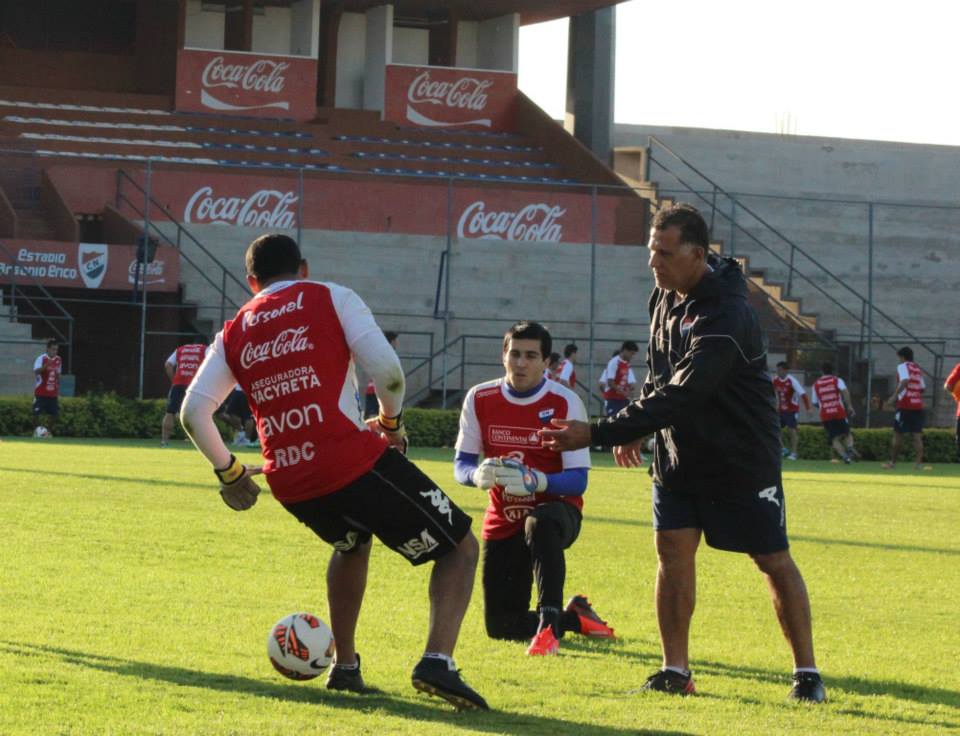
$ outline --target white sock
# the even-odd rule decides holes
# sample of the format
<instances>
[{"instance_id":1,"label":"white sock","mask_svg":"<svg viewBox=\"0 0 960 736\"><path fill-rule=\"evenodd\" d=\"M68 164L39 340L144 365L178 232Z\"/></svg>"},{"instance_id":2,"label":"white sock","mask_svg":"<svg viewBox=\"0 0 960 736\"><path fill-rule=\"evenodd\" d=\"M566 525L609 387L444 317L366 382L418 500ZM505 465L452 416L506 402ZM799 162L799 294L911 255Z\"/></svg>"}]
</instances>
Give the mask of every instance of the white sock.
<instances>
[{"instance_id":1,"label":"white sock","mask_svg":"<svg viewBox=\"0 0 960 736\"><path fill-rule=\"evenodd\" d=\"M451 671L456 670L456 666L452 657L441 653L431 652L425 652L423 656L425 658L442 660L447 663L448 667Z\"/></svg>"},{"instance_id":2,"label":"white sock","mask_svg":"<svg viewBox=\"0 0 960 736\"><path fill-rule=\"evenodd\" d=\"M691 673L688 669L681 668L672 666L664 666L661 671L671 671L686 677L689 677Z\"/></svg>"},{"instance_id":3,"label":"white sock","mask_svg":"<svg viewBox=\"0 0 960 736\"><path fill-rule=\"evenodd\" d=\"M794 670L794 674L803 673L809 673L820 674L818 668L814 667L795 667Z\"/></svg>"},{"instance_id":4,"label":"white sock","mask_svg":"<svg viewBox=\"0 0 960 736\"><path fill-rule=\"evenodd\" d=\"M351 664L343 664L338 662L335 664L335 668L345 670L355 670L359 668L359 663L358 661Z\"/></svg>"}]
</instances>

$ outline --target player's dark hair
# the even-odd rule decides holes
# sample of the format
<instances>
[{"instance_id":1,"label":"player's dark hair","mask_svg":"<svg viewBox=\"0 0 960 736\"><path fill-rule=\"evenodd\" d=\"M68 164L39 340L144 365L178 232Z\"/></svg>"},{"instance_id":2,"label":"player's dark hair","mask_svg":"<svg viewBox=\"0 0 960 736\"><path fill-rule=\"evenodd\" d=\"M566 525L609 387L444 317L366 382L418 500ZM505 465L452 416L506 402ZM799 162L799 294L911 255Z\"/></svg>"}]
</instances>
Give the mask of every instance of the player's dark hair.
<instances>
[{"instance_id":1,"label":"player's dark hair","mask_svg":"<svg viewBox=\"0 0 960 736\"><path fill-rule=\"evenodd\" d=\"M703 248L706 253L709 247L709 231L705 221L697 209L688 204L681 203L659 210L654 219L653 226L655 230L663 230L675 226L680 229L680 243L685 244L692 244Z\"/></svg>"},{"instance_id":2,"label":"player's dark hair","mask_svg":"<svg viewBox=\"0 0 960 736\"><path fill-rule=\"evenodd\" d=\"M536 322L521 321L509 328L504 335L503 346L503 353L507 351L508 346L510 339L523 340L540 340L541 354L545 361L550 354L552 349L552 339L548 330L542 325Z\"/></svg>"},{"instance_id":3,"label":"player's dark hair","mask_svg":"<svg viewBox=\"0 0 960 736\"><path fill-rule=\"evenodd\" d=\"M565 346L563 353L565 358L569 358L572 355L578 353L578 348L576 344L570 343Z\"/></svg>"},{"instance_id":4,"label":"player's dark hair","mask_svg":"<svg viewBox=\"0 0 960 736\"><path fill-rule=\"evenodd\" d=\"M827 375L833 375L833 368L832 364L828 362L824 362L821 366L821 370L822 374Z\"/></svg>"},{"instance_id":5,"label":"player's dark hair","mask_svg":"<svg viewBox=\"0 0 960 736\"><path fill-rule=\"evenodd\" d=\"M256 238L247 249L245 259L247 273L255 277L261 284L280 276L296 275L303 260L299 247L294 239L282 234L268 234Z\"/></svg>"},{"instance_id":6,"label":"player's dark hair","mask_svg":"<svg viewBox=\"0 0 960 736\"><path fill-rule=\"evenodd\" d=\"M914 361L914 355L913 350L909 347L906 346L897 351L897 355L907 361Z\"/></svg>"},{"instance_id":7,"label":"player's dark hair","mask_svg":"<svg viewBox=\"0 0 960 736\"><path fill-rule=\"evenodd\" d=\"M621 346L620 351L627 350L635 352L638 352L638 347L636 341L628 340L623 342Z\"/></svg>"},{"instance_id":8,"label":"player's dark hair","mask_svg":"<svg viewBox=\"0 0 960 736\"><path fill-rule=\"evenodd\" d=\"M786 369L789 367L787 362L785 361L778 361L776 365L777 368L782 368Z\"/></svg>"},{"instance_id":9,"label":"player's dark hair","mask_svg":"<svg viewBox=\"0 0 960 736\"><path fill-rule=\"evenodd\" d=\"M547 361L548 365L554 365L558 363L561 359L560 353L552 352L548 355Z\"/></svg>"},{"instance_id":10,"label":"player's dark hair","mask_svg":"<svg viewBox=\"0 0 960 736\"><path fill-rule=\"evenodd\" d=\"M395 331L384 331L384 336L387 341L392 344L398 337L398 333Z\"/></svg>"},{"instance_id":11,"label":"player's dark hair","mask_svg":"<svg viewBox=\"0 0 960 736\"><path fill-rule=\"evenodd\" d=\"M59 344L57 340L55 339L48 339L46 342L46 347L48 348L51 346L58 346Z\"/></svg>"}]
</instances>

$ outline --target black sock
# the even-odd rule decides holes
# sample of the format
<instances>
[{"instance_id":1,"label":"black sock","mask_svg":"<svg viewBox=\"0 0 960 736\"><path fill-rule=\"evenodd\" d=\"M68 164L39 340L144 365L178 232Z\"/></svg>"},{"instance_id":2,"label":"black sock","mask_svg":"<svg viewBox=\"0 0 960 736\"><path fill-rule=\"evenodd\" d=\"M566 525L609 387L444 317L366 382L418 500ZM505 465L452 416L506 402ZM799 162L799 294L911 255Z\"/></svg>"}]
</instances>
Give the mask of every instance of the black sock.
<instances>
[{"instance_id":1,"label":"black sock","mask_svg":"<svg viewBox=\"0 0 960 736\"><path fill-rule=\"evenodd\" d=\"M561 634L560 617L560 609L549 607L542 607L540 610L540 619L538 631L542 630L548 626L552 628L555 637L560 638Z\"/></svg>"}]
</instances>

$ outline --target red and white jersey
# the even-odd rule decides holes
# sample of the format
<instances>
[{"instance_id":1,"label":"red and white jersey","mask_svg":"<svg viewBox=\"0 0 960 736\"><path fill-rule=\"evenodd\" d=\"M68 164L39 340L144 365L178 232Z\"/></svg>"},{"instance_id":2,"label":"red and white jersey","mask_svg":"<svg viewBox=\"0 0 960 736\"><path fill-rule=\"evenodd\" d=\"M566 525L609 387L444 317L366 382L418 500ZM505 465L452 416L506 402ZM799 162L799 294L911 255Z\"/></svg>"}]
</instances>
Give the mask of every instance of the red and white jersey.
<instances>
[{"instance_id":1,"label":"red and white jersey","mask_svg":"<svg viewBox=\"0 0 960 736\"><path fill-rule=\"evenodd\" d=\"M635 375L629 363L617 355L610 359L601 378L606 381L608 387L603 393L604 399L613 400L631 399L631 391L630 387L636 383Z\"/></svg>"},{"instance_id":2,"label":"red and white jersey","mask_svg":"<svg viewBox=\"0 0 960 736\"><path fill-rule=\"evenodd\" d=\"M62 358L58 355L51 358L46 352L36 358L34 365L34 371L42 371L40 375L35 374L35 396L46 397L57 397L59 393L59 382L62 370Z\"/></svg>"},{"instance_id":3,"label":"red and white jersey","mask_svg":"<svg viewBox=\"0 0 960 736\"><path fill-rule=\"evenodd\" d=\"M576 384L576 372L573 362L568 359L563 359L559 365L556 374L556 380L570 388L575 388Z\"/></svg>"},{"instance_id":4,"label":"red and white jersey","mask_svg":"<svg viewBox=\"0 0 960 736\"><path fill-rule=\"evenodd\" d=\"M167 358L166 363L175 369L172 385L189 385L196 374L206 354L207 346L199 343L180 346Z\"/></svg>"},{"instance_id":5,"label":"red and white jersey","mask_svg":"<svg viewBox=\"0 0 960 736\"><path fill-rule=\"evenodd\" d=\"M772 382L778 401L778 411L781 413L795 413L799 412L800 406L800 398L806 395L805 389L794 376L789 374L782 378L777 375L773 375Z\"/></svg>"},{"instance_id":6,"label":"red and white jersey","mask_svg":"<svg viewBox=\"0 0 960 736\"><path fill-rule=\"evenodd\" d=\"M820 421L828 421L848 418L844 405L841 392L847 388L843 380L835 375L825 375L815 381L812 388L813 396L813 402L820 407Z\"/></svg>"},{"instance_id":7,"label":"red and white jersey","mask_svg":"<svg viewBox=\"0 0 960 736\"><path fill-rule=\"evenodd\" d=\"M953 369L945 382L952 395L957 402L957 417L960 417L960 362Z\"/></svg>"},{"instance_id":8,"label":"red and white jersey","mask_svg":"<svg viewBox=\"0 0 960 736\"><path fill-rule=\"evenodd\" d=\"M925 387L925 382L921 370L917 364L911 361L907 361L897 365L897 373L898 383L905 380L908 382L904 389L899 392L896 399L896 409L919 410L924 408L922 394Z\"/></svg>"},{"instance_id":9,"label":"red and white jersey","mask_svg":"<svg viewBox=\"0 0 960 736\"><path fill-rule=\"evenodd\" d=\"M317 497L339 490L370 470L386 449L385 439L368 430L362 419L351 347L370 333L382 334L369 309L353 291L337 284L298 280L277 282L255 295L217 335L198 379L189 390L217 400L227 379L238 381L246 395L257 424L266 478L275 497L286 504Z\"/></svg>"},{"instance_id":10,"label":"red and white jersey","mask_svg":"<svg viewBox=\"0 0 960 736\"><path fill-rule=\"evenodd\" d=\"M572 468L590 468L589 449L557 453L543 447L537 430L548 426L554 418L588 421L586 411L580 398L569 389L555 382L546 381L530 396L517 396L510 391L504 379L500 378L474 386L465 397L461 413L456 450L489 458L512 457L528 466L549 474ZM524 497L504 496L502 488L495 486L489 490L489 504L484 517L482 537L491 540L508 538L521 530L525 519L536 505L561 500L582 509L583 501L581 496L559 496L542 493Z\"/></svg>"}]
</instances>

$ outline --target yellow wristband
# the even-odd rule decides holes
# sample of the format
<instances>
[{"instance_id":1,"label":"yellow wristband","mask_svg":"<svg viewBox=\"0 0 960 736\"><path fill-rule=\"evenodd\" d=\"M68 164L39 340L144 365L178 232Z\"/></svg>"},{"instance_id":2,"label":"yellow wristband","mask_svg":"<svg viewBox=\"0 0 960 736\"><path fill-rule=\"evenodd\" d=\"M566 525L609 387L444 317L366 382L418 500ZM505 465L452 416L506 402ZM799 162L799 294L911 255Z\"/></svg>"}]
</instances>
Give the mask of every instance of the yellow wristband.
<instances>
[{"instance_id":1,"label":"yellow wristband","mask_svg":"<svg viewBox=\"0 0 960 736\"><path fill-rule=\"evenodd\" d=\"M402 415L402 411L394 417L387 417L382 414L379 415L378 422L384 430L392 432L398 431L403 425Z\"/></svg>"},{"instance_id":2,"label":"yellow wristband","mask_svg":"<svg viewBox=\"0 0 960 736\"><path fill-rule=\"evenodd\" d=\"M221 483L225 485L229 485L237 481L243 476L245 469L243 464L239 462L235 456L231 454L229 464L223 469L215 469L214 471Z\"/></svg>"}]
</instances>

